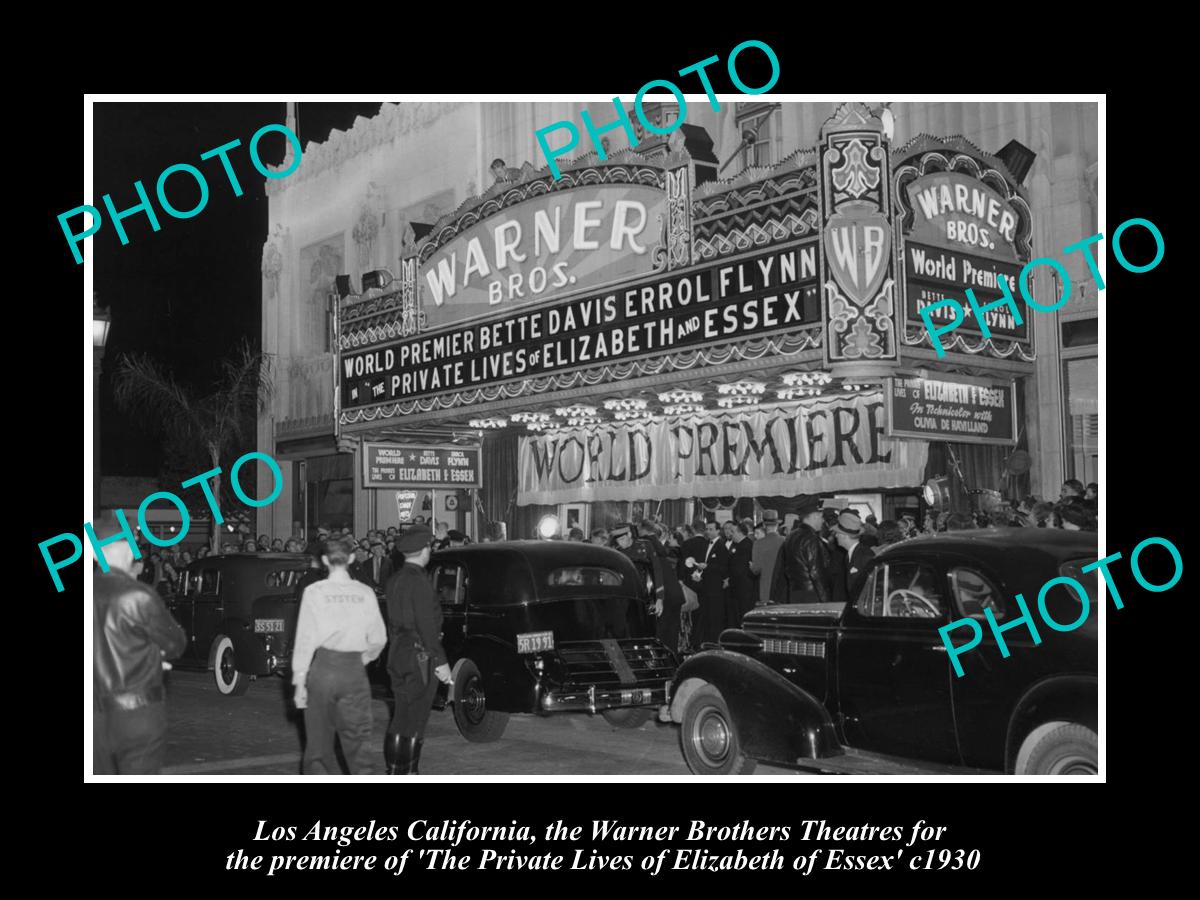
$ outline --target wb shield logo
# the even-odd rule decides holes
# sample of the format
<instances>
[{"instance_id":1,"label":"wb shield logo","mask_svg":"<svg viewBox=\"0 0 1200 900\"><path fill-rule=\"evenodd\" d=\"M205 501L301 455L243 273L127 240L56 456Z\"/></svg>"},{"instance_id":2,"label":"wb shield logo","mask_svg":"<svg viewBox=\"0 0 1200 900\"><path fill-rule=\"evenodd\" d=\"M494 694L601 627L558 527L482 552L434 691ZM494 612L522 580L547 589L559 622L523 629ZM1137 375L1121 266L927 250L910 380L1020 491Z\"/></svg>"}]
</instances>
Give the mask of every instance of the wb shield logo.
<instances>
[{"instance_id":1,"label":"wb shield logo","mask_svg":"<svg viewBox=\"0 0 1200 900\"><path fill-rule=\"evenodd\" d=\"M824 236L828 266L844 294L861 307L873 299L885 276L890 245L890 228L883 214L875 210L866 209L835 212L827 221Z\"/></svg>"}]
</instances>

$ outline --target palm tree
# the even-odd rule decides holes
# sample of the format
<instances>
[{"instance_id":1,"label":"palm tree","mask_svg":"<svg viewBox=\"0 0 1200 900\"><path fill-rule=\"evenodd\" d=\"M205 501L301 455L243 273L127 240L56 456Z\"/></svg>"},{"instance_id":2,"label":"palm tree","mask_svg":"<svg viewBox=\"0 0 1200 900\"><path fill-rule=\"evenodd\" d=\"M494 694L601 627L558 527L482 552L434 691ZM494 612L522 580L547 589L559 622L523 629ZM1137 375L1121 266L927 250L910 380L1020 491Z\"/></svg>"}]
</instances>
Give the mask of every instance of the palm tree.
<instances>
[{"instance_id":1,"label":"palm tree","mask_svg":"<svg viewBox=\"0 0 1200 900\"><path fill-rule=\"evenodd\" d=\"M114 399L122 410L158 427L160 431L206 451L213 469L219 468L222 455L244 446L247 420L267 406L272 389L267 358L243 338L232 357L218 361L218 377L212 391L203 397L182 387L174 377L146 354L124 354L118 361L114 378ZM213 480L213 494L219 511L222 479L219 473ZM217 553L219 532L214 514L211 540L213 553Z\"/></svg>"}]
</instances>

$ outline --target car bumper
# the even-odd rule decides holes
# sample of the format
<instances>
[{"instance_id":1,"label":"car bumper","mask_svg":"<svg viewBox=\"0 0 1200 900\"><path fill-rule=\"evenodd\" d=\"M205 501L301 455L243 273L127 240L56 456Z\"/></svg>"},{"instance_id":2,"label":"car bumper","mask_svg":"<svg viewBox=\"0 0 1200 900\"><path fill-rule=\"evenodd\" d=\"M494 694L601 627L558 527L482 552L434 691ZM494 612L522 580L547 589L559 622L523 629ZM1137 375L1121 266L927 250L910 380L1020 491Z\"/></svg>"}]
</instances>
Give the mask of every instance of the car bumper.
<instances>
[{"instance_id":1,"label":"car bumper","mask_svg":"<svg viewBox=\"0 0 1200 900\"><path fill-rule=\"evenodd\" d=\"M670 682L615 688L598 688L593 685L586 688L551 690L542 693L538 704L540 711L546 714L565 711L586 711L592 713L613 708L647 706L661 706L670 703Z\"/></svg>"}]
</instances>

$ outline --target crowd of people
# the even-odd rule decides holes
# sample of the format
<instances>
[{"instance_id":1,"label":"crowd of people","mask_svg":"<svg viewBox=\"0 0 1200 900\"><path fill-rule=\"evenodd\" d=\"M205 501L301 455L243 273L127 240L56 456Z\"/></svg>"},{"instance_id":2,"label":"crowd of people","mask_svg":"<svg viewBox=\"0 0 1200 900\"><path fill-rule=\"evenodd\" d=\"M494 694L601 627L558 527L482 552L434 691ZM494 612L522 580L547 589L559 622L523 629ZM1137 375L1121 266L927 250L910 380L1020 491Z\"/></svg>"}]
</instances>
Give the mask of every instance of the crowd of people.
<instances>
[{"instance_id":1,"label":"crowd of people","mask_svg":"<svg viewBox=\"0 0 1200 900\"><path fill-rule=\"evenodd\" d=\"M705 641L715 641L723 629L736 626L749 608L777 603L814 602L842 603L860 591L869 561L880 548L923 534L991 527L1030 527L1093 531L1097 528L1098 485L1066 480L1055 503L1032 497L984 512L929 512L919 527L911 513L880 523L873 514L863 520L855 509L823 508L818 497L797 497L794 520L788 529L775 510L764 510L760 521L700 519L673 528L654 518L591 532L590 542L618 548L632 558L653 586L659 636L668 646L685 651L698 649ZM566 539L583 542L586 538L581 529L571 528Z\"/></svg>"},{"instance_id":2,"label":"crowd of people","mask_svg":"<svg viewBox=\"0 0 1200 900\"><path fill-rule=\"evenodd\" d=\"M1033 496L982 513L928 512L920 525L911 514L880 522L871 514L863 521L861 543L867 548L880 547L920 534L980 527L1033 527L1094 531L1097 527L1098 486L1071 479L1063 483L1058 500L1050 501ZM396 526L371 530L355 538L350 529L320 525L311 541L295 536L285 539L261 534L256 538L221 542L218 554L281 552L320 555L320 548L330 539L350 541L358 560L349 568L353 576L380 590L388 577L382 570L386 561L389 575L404 563L396 545L404 529ZM162 548L142 544L139 579L167 595L182 590L182 576L189 564L210 554L208 545L194 549ZM705 537L708 525L702 520L672 527L653 517L638 524L638 530L652 536L671 554L677 557L686 543ZM764 514L762 522L750 518L722 523L719 527L730 546L749 540L752 544L772 533L782 539L789 530L777 517L772 521ZM432 527L419 514L410 524L434 528L433 550L472 543L470 536L439 521ZM608 529L596 528L588 535L575 526L565 535L567 540L615 546L617 537ZM736 589L743 597L752 594L738 561ZM756 583L760 591L766 590L759 579Z\"/></svg>"},{"instance_id":3,"label":"crowd of people","mask_svg":"<svg viewBox=\"0 0 1200 900\"><path fill-rule=\"evenodd\" d=\"M301 537L273 538L265 534L239 541L225 541L220 544L217 556L241 553L306 553L316 558L321 555L321 548L330 540L346 541L355 553L357 561L350 567L351 575L373 587L382 588L391 572L404 564L397 546L403 530L397 526L369 530L362 537L354 537L350 529L333 527L323 524L317 528L315 537L307 542ZM206 545L191 550L176 548L158 548L146 543L138 543L141 554L138 579L166 595L184 590L183 574L192 562L210 556L210 548ZM434 550L471 543L471 539L463 532L449 528L445 522L438 522L434 531ZM418 515L410 525L426 525L424 517ZM383 574L383 562L388 564L387 574Z\"/></svg>"}]
</instances>

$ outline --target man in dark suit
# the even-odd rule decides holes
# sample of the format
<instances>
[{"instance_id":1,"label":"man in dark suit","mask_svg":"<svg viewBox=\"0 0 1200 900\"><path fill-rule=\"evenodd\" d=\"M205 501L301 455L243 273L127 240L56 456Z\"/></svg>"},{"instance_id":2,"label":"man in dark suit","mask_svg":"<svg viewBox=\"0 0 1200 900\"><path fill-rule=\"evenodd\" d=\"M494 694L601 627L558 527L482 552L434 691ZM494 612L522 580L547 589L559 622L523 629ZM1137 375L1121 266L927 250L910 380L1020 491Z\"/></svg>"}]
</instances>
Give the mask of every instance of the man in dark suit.
<instances>
[{"instance_id":1,"label":"man in dark suit","mask_svg":"<svg viewBox=\"0 0 1200 900\"><path fill-rule=\"evenodd\" d=\"M696 564L690 576L699 598L699 628L693 628L699 634L693 636L693 643L698 646L703 641L716 642L721 632L725 627L725 585L729 575L728 557L730 552L725 548L721 529L716 521L708 521L705 527L705 549L703 557L695 557Z\"/></svg>"},{"instance_id":2,"label":"man in dark suit","mask_svg":"<svg viewBox=\"0 0 1200 900\"><path fill-rule=\"evenodd\" d=\"M393 571L393 564L384 554L385 546L380 540L374 540L370 546L370 556L362 562L355 566L353 574L356 579L379 591L383 590Z\"/></svg>"},{"instance_id":3,"label":"man in dark suit","mask_svg":"<svg viewBox=\"0 0 1200 900\"><path fill-rule=\"evenodd\" d=\"M822 508L823 524L821 531L821 538L827 549L830 565L829 571L832 576L833 591L831 599L835 602L844 603L847 599L846 583L845 574L849 567L847 557L843 548L836 537L835 528L840 511L832 508Z\"/></svg>"},{"instance_id":4,"label":"man in dark suit","mask_svg":"<svg viewBox=\"0 0 1200 900\"><path fill-rule=\"evenodd\" d=\"M833 527L833 531L840 547L845 552L846 564L845 578L849 602L856 601L865 582L867 569L874 555L872 550L861 542L863 526L856 513L850 509L840 513Z\"/></svg>"}]
</instances>

